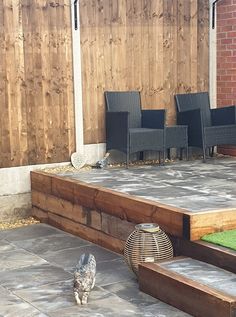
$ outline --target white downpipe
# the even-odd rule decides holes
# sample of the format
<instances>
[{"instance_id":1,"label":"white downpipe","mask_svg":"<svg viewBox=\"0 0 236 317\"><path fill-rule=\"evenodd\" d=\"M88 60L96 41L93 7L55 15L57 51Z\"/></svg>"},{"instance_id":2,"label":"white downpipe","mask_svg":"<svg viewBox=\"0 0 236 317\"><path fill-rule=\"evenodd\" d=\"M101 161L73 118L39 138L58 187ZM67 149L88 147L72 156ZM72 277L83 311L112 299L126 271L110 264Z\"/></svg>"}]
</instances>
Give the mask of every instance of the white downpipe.
<instances>
[{"instance_id":1,"label":"white downpipe","mask_svg":"<svg viewBox=\"0 0 236 317\"><path fill-rule=\"evenodd\" d=\"M217 106L217 44L216 39L217 19L216 21L217 16L216 11L217 13L217 6L215 6L215 27L216 28L212 29L212 5L214 1L215 0L209 0L209 4L210 8L209 13L209 92L211 108L216 108Z\"/></svg>"},{"instance_id":2,"label":"white downpipe","mask_svg":"<svg viewBox=\"0 0 236 317\"><path fill-rule=\"evenodd\" d=\"M75 30L74 19L74 0L71 0L71 14L72 36L72 47L73 69L73 76L74 94L75 116L75 125L76 147L76 152L84 153L84 142L83 137L84 139L83 130L83 114L82 95L82 91L81 60L81 56L80 35L80 31L79 8L79 0L78 1L77 6L78 28L79 29Z\"/></svg>"}]
</instances>

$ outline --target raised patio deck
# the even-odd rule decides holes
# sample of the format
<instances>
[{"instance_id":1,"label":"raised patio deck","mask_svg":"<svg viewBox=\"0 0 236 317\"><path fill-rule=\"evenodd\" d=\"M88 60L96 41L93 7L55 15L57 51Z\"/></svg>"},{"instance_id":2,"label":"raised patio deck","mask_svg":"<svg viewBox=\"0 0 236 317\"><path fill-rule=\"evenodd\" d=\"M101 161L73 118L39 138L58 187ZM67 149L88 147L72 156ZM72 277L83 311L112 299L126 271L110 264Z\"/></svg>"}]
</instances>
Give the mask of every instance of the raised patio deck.
<instances>
[{"instance_id":1,"label":"raised patio deck","mask_svg":"<svg viewBox=\"0 0 236 317\"><path fill-rule=\"evenodd\" d=\"M60 173L56 175L39 171L31 173L33 214L44 221L55 225L65 230L78 234L84 238L102 245L116 251L122 252L125 240L134 227L135 223L148 222L156 222L168 233L175 237L191 240L197 240L204 234L225 229L236 228L236 160L232 158L219 158L209 160L205 165L200 161L170 163L163 166L139 166L128 169L122 168L93 169L88 171L68 172Z\"/></svg>"}]
</instances>

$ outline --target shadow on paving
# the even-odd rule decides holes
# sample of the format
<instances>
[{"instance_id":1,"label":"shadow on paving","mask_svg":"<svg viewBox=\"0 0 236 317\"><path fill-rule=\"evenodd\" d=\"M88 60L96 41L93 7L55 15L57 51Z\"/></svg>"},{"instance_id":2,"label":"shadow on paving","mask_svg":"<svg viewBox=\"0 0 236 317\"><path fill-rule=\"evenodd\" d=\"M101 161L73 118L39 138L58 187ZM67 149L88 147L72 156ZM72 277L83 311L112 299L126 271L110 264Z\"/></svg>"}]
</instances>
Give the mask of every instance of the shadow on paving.
<instances>
[{"instance_id":1,"label":"shadow on paving","mask_svg":"<svg viewBox=\"0 0 236 317\"><path fill-rule=\"evenodd\" d=\"M189 315L154 298L139 291L136 279L126 266L121 256L84 240L44 224L36 224L29 226L0 232L0 317L71 317L75 316L86 317L130 316L151 317L185 317ZM90 295L88 304L84 306L77 306L74 299L73 290L73 272L78 259L83 252L90 252L95 255L97 263L96 285Z\"/></svg>"}]
</instances>

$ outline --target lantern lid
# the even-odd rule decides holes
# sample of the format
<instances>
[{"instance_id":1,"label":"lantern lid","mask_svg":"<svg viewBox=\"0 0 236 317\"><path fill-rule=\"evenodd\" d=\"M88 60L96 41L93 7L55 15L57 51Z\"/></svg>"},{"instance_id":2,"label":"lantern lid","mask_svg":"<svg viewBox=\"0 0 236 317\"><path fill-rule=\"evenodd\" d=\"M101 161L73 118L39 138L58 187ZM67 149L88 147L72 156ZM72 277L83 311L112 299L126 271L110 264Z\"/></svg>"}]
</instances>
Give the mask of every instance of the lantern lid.
<instances>
[{"instance_id":1,"label":"lantern lid","mask_svg":"<svg viewBox=\"0 0 236 317\"><path fill-rule=\"evenodd\" d=\"M159 231L160 229L160 227L155 223L141 223L143 224L139 224L135 226L135 229L144 231L145 232L150 232L150 233Z\"/></svg>"}]
</instances>

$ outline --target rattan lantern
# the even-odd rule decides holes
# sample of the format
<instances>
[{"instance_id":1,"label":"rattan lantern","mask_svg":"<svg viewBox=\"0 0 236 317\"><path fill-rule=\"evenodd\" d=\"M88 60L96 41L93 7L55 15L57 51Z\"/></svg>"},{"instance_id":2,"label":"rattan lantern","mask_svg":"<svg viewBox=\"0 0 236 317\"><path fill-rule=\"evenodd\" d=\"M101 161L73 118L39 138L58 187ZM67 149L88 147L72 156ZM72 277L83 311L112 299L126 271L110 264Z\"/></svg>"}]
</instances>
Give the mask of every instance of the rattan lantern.
<instances>
[{"instance_id":1,"label":"rattan lantern","mask_svg":"<svg viewBox=\"0 0 236 317\"><path fill-rule=\"evenodd\" d=\"M156 262L164 259L168 259L173 257L173 247L171 242L167 235L160 228L157 224L151 223L143 223L135 226L135 230L131 233L126 242L124 250L124 256L126 261L128 265L135 274L138 275L138 264L144 262Z\"/></svg>"}]
</instances>

